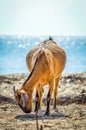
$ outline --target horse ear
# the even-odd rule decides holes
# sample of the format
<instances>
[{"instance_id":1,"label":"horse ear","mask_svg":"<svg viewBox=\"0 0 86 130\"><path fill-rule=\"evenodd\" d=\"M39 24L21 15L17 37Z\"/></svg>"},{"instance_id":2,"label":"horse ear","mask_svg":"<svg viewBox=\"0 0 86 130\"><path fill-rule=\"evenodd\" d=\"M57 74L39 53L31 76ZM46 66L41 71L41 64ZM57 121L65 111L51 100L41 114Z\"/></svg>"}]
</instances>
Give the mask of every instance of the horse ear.
<instances>
[{"instance_id":1,"label":"horse ear","mask_svg":"<svg viewBox=\"0 0 86 130\"><path fill-rule=\"evenodd\" d=\"M15 94L18 89L16 89L15 85L13 88L14 94Z\"/></svg>"},{"instance_id":2,"label":"horse ear","mask_svg":"<svg viewBox=\"0 0 86 130\"><path fill-rule=\"evenodd\" d=\"M16 92L15 87L14 85L13 88L14 94Z\"/></svg>"}]
</instances>

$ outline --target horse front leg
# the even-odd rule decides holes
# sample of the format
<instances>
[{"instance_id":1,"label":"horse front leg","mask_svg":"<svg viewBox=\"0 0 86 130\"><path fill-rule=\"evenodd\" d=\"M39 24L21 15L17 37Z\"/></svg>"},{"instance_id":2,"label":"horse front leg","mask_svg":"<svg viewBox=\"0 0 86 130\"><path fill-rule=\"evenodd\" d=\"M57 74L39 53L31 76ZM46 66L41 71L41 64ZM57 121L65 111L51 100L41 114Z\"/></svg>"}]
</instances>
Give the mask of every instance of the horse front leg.
<instances>
[{"instance_id":1,"label":"horse front leg","mask_svg":"<svg viewBox=\"0 0 86 130\"><path fill-rule=\"evenodd\" d=\"M35 112L41 109L42 100L42 96L44 91L42 86L43 85L39 84L36 89L36 93L35 102Z\"/></svg>"},{"instance_id":2,"label":"horse front leg","mask_svg":"<svg viewBox=\"0 0 86 130\"><path fill-rule=\"evenodd\" d=\"M38 92L36 90L35 102L35 108L34 112L38 112L39 106L40 105Z\"/></svg>"}]
</instances>

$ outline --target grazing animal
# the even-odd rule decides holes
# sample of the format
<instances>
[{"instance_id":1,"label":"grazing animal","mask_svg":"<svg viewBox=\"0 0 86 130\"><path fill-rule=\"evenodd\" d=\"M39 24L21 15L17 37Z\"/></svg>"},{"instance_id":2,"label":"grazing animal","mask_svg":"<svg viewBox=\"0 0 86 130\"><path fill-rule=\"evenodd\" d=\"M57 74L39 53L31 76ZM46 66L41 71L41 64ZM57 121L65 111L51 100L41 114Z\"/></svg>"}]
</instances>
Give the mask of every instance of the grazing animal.
<instances>
[{"instance_id":1,"label":"grazing animal","mask_svg":"<svg viewBox=\"0 0 86 130\"><path fill-rule=\"evenodd\" d=\"M50 36L50 39L43 42L38 45L34 48L27 54L26 59L27 66L31 73L22 86L19 90L15 90L15 86L14 88L14 92L15 98L17 102L21 108L25 113L30 113L32 110L32 96L34 88L36 88L36 94L35 107L35 111L38 111L38 109L41 109L42 96L43 92L43 86L49 84L49 90L47 96L47 103L45 115L49 115L50 113L50 102L53 90L54 90L54 109L56 109L56 101L58 90L58 85L60 77L65 66L66 60L66 55L64 50L56 44Z\"/></svg>"}]
</instances>

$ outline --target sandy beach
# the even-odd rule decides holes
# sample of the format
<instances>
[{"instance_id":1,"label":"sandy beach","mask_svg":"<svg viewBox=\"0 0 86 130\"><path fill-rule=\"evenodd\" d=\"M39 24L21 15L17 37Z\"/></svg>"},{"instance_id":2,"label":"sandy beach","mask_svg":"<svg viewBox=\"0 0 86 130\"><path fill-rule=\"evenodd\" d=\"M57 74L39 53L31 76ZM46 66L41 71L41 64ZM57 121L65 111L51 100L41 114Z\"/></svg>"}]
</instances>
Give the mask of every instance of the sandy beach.
<instances>
[{"instance_id":1,"label":"sandy beach","mask_svg":"<svg viewBox=\"0 0 86 130\"><path fill-rule=\"evenodd\" d=\"M59 83L58 96L57 103L59 112L58 113L53 110L53 97L52 95L51 106L50 111L51 113L49 117L45 117L44 115L46 104L46 97L48 89L48 86L44 87L44 92L43 99L42 110L40 110L38 114L39 124L39 129L41 125L42 126L42 130L86 130L86 73L79 73L75 74L63 74L61 78ZM23 113L23 112L16 103L14 98L13 87L15 84L16 88L20 88L23 83L28 76L28 74L10 74L8 75L0 75L0 130L36 130L36 123L34 109L34 100L35 92L34 90L33 97L33 112L32 112L29 114L27 114Z\"/></svg>"}]
</instances>

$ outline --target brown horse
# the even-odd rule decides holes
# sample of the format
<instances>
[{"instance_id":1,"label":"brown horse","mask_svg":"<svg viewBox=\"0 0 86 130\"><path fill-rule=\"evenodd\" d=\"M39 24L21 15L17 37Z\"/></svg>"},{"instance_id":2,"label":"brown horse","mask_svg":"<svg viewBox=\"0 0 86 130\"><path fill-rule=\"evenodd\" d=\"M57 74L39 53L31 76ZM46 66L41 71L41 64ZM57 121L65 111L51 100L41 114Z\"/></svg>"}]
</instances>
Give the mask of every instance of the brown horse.
<instances>
[{"instance_id":1,"label":"brown horse","mask_svg":"<svg viewBox=\"0 0 86 130\"><path fill-rule=\"evenodd\" d=\"M56 102L58 85L60 77L65 66L66 60L66 55L63 49L56 44L52 39L48 39L50 40L47 40L38 45L29 52L26 57L27 66L31 73L22 86L19 90L15 90L15 88L14 87L14 92L15 98L17 102L21 108L25 113L30 113L32 110L32 96L34 88L36 88L36 100L35 111L39 111L37 110L41 108L42 97L43 91L43 87L48 84L49 84L49 91L47 95L47 104L46 111L45 115L49 115L50 111L50 104L51 96L54 89L54 109L56 109Z\"/></svg>"}]
</instances>

